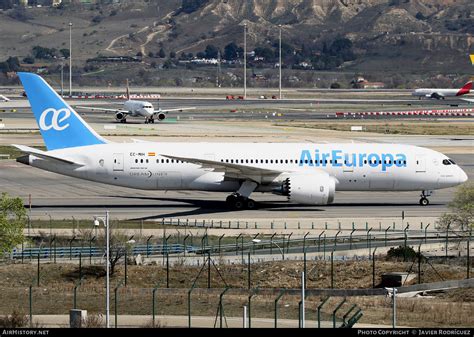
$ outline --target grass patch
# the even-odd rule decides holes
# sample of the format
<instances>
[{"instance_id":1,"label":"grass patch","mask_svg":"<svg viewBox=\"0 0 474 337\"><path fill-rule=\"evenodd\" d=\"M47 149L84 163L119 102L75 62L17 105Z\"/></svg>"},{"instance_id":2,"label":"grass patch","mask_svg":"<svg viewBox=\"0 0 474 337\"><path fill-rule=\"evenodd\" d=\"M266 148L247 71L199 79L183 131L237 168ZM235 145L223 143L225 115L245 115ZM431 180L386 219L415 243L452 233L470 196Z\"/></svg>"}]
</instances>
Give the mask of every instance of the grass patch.
<instances>
[{"instance_id":1,"label":"grass patch","mask_svg":"<svg viewBox=\"0 0 474 337\"><path fill-rule=\"evenodd\" d=\"M402 122L398 121L379 122L371 121L355 120L350 122L344 121L338 121L311 123L276 123L275 126L294 127L317 129L323 129L339 131L350 131L352 125L359 125L363 127L365 132L388 134L417 135L472 135L472 122L462 122L456 123L440 121L406 121Z\"/></svg>"}]
</instances>

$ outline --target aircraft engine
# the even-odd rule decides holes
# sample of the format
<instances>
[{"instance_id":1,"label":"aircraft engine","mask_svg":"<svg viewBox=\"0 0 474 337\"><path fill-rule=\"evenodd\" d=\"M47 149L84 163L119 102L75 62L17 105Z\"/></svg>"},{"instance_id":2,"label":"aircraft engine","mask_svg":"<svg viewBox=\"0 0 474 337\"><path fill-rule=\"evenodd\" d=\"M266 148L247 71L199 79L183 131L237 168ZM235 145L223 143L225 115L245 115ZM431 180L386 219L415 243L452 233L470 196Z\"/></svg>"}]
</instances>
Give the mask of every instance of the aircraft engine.
<instances>
[{"instance_id":1,"label":"aircraft engine","mask_svg":"<svg viewBox=\"0 0 474 337\"><path fill-rule=\"evenodd\" d=\"M166 117L167 116L163 113L159 113L157 117L160 121L165 119Z\"/></svg>"},{"instance_id":2,"label":"aircraft engine","mask_svg":"<svg viewBox=\"0 0 474 337\"><path fill-rule=\"evenodd\" d=\"M295 174L286 179L282 187L283 195L287 195L290 202L312 205L324 205L332 203L334 199L336 182L335 178L324 172L319 173L305 174Z\"/></svg>"},{"instance_id":3,"label":"aircraft engine","mask_svg":"<svg viewBox=\"0 0 474 337\"><path fill-rule=\"evenodd\" d=\"M125 117L124 113L120 112L117 112L115 116L118 121L122 121Z\"/></svg>"}]
</instances>

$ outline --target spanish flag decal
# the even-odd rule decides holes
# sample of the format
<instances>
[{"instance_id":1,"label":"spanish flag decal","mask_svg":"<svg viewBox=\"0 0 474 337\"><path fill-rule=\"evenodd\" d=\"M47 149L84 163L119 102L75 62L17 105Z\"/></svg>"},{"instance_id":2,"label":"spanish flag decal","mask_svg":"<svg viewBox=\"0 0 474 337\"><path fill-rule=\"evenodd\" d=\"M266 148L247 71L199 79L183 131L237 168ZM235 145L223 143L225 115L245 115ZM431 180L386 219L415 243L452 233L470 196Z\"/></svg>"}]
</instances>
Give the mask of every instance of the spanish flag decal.
<instances>
[{"instance_id":1,"label":"spanish flag decal","mask_svg":"<svg viewBox=\"0 0 474 337\"><path fill-rule=\"evenodd\" d=\"M155 152L148 152L148 156L155 156Z\"/></svg>"}]
</instances>

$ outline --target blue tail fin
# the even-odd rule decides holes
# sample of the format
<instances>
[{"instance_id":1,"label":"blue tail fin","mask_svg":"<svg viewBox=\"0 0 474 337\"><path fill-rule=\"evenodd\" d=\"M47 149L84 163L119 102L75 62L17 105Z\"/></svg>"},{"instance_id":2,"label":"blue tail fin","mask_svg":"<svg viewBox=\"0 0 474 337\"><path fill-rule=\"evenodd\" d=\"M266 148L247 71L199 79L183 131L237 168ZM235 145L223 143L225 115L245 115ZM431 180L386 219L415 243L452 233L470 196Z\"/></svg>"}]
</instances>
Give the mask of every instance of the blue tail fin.
<instances>
[{"instance_id":1,"label":"blue tail fin","mask_svg":"<svg viewBox=\"0 0 474 337\"><path fill-rule=\"evenodd\" d=\"M45 80L36 74L19 72L18 75L23 85L46 146L47 150L51 150L99 144L103 144L107 142L90 127L56 92Z\"/></svg>"}]
</instances>

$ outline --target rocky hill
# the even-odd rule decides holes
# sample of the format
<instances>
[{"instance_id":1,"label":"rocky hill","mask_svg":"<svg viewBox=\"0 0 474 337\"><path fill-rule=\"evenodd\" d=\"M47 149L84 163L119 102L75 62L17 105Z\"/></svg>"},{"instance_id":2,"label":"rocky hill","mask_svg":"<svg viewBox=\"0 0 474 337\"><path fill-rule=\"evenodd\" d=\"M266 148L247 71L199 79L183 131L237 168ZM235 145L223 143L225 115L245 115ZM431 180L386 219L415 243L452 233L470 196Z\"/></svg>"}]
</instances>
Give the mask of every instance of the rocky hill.
<instances>
[{"instance_id":1,"label":"rocky hill","mask_svg":"<svg viewBox=\"0 0 474 337\"><path fill-rule=\"evenodd\" d=\"M369 71L465 73L472 69L467 55L474 50L474 2L470 0L233 0L197 0L135 1L123 0L114 4L66 5L56 8L48 7L4 10L0 12L0 29L2 36L0 47L0 61L10 56L17 56L21 59L31 54L32 47L37 45L58 50L69 47L69 30L68 23L72 21L73 55L77 62L84 64L87 59L101 55L114 56L157 55L160 50L182 54L203 52L208 45L216 46L223 51L225 46L232 42L243 46L243 24L247 25L248 51L258 47L273 47L278 38L280 24L284 43L296 53L303 51L301 61L320 54L337 38L348 38L352 43L353 59L337 65L337 69L344 69L352 71Z\"/></svg>"}]
</instances>

